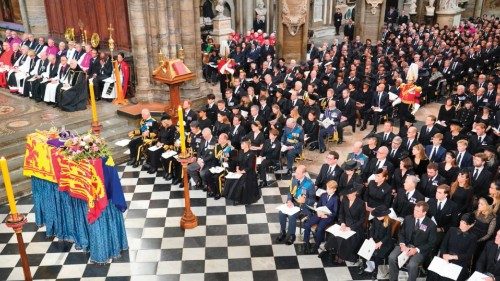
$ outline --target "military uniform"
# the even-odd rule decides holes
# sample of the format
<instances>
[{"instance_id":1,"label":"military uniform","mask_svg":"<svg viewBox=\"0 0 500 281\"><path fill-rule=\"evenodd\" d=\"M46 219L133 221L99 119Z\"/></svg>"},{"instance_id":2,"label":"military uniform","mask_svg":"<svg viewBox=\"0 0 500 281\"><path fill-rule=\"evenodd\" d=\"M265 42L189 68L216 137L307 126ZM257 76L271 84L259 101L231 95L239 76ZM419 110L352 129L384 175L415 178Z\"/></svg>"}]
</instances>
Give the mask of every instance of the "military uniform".
<instances>
[{"instance_id":1,"label":"military uniform","mask_svg":"<svg viewBox=\"0 0 500 281\"><path fill-rule=\"evenodd\" d=\"M233 166L234 166L232 158L233 154L233 147L226 143L223 147L221 144L217 144L214 151L215 157L219 162L221 166L224 166L223 162L228 164L228 170L232 170ZM226 174L227 174L226 170L219 173L210 173L210 182L209 186L211 194L208 196L214 196L215 200L217 200L221 197L222 191L224 184L224 179Z\"/></svg>"},{"instance_id":2,"label":"military uniform","mask_svg":"<svg viewBox=\"0 0 500 281\"><path fill-rule=\"evenodd\" d=\"M215 157L215 148L217 140L213 135L209 141L203 140L200 144L198 148L197 154L197 158L203 160L203 168L196 162L192 163L188 165L188 173L190 177L195 183L198 188L201 188L202 184L207 186L207 188L210 188L210 174L209 169L217 165L217 160Z\"/></svg>"},{"instance_id":3,"label":"military uniform","mask_svg":"<svg viewBox=\"0 0 500 281\"><path fill-rule=\"evenodd\" d=\"M175 139L175 135L176 131L174 126L170 125L172 126L166 127L161 127L158 132L158 137L156 145L162 144L160 148L154 151L148 150L148 156L150 167L149 173L155 173L160 163L161 156L164 151L168 150L172 150L174 146Z\"/></svg>"},{"instance_id":4,"label":"military uniform","mask_svg":"<svg viewBox=\"0 0 500 281\"><path fill-rule=\"evenodd\" d=\"M340 110L336 108L332 109L334 110L328 109L326 110L323 117L322 121L329 119L332 121L332 124L327 127L322 126L320 127L318 140L320 152L324 152L326 148L324 138L333 134L337 127L340 123L340 121L342 114Z\"/></svg>"},{"instance_id":5,"label":"military uniform","mask_svg":"<svg viewBox=\"0 0 500 281\"><path fill-rule=\"evenodd\" d=\"M304 133L302 127L297 124L294 128L290 129L289 127L285 127L283 135L281 141L282 145L286 146L290 146L293 148L284 152L287 159L287 167L288 171L291 171L295 158L301 153L303 148L302 145L304 141Z\"/></svg>"},{"instance_id":6,"label":"military uniform","mask_svg":"<svg viewBox=\"0 0 500 281\"><path fill-rule=\"evenodd\" d=\"M406 84L402 83L400 87L400 92L399 96L401 100L401 104L399 105L400 127L404 126L405 122L414 123L415 119L412 113L412 111L417 104L419 106L420 102L419 99L421 94L422 88L412 84Z\"/></svg>"},{"instance_id":7,"label":"military uniform","mask_svg":"<svg viewBox=\"0 0 500 281\"><path fill-rule=\"evenodd\" d=\"M147 119L141 119L139 128L129 133L130 138L135 137L137 138L132 139L128 145L130 152L130 159L128 163L130 165L134 165L134 167L138 167L141 157L141 153L150 146L155 139L157 135L158 127L158 123L154 118L150 117ZM143 132L148 132L147 136L142 136Z\"/></svg>"}]
</instances>

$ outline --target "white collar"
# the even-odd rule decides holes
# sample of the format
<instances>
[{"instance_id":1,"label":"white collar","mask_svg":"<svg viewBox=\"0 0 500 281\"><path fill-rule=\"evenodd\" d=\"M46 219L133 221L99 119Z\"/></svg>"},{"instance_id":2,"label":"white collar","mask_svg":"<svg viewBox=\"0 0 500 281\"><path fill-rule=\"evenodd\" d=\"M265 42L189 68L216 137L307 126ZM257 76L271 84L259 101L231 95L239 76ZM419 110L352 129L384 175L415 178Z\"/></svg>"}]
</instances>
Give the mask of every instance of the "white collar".
<instances>
[{"instance_id":1,"label":"white collar","mask_svg":"<svg viewBox=\"0 0 500 281\"><path fill-rule=\"evenodd\" d=\"M447 198L446 198L441 201L437 200L437 204L439 204L441 202L442 203L441 208L443 208L447 201Z\"/></svg>"},{"instance_id":2,"label":"white collar","mask_svg":"<svg viewBox=\"0 0 500 281\"><path fill-rule=\"evenodd\" d=\"M411 198L415 192L415 189L411 191L408 191L407 199Z\"/></svg>"}]
</instances>

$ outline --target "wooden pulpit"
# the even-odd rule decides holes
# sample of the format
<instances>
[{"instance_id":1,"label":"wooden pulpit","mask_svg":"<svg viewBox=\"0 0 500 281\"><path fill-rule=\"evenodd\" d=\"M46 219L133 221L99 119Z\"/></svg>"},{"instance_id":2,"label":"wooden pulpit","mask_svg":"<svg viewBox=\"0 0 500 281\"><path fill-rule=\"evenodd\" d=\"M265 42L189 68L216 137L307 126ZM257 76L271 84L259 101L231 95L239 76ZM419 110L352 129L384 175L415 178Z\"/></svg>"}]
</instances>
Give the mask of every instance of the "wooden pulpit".
<instances>
[{"instance_id":1,"label":"wooden pulpit","mask_svg":"<svg viewBox=\"0 0 500 281\"><path fill-rule=\"evenodd\" d=\"M153 72L153 79L160 82L164 83L168 85L170 90L170 101L166 104L165 108L165 112L169 114L176 123L177 121L177 109L180 104L181 106L180 91L180 85L184 82L191 80L195 78L195 74L190 71L181 59L170 59L166 58L161 61L159 66Z\"/></svg>"}]
</instances>

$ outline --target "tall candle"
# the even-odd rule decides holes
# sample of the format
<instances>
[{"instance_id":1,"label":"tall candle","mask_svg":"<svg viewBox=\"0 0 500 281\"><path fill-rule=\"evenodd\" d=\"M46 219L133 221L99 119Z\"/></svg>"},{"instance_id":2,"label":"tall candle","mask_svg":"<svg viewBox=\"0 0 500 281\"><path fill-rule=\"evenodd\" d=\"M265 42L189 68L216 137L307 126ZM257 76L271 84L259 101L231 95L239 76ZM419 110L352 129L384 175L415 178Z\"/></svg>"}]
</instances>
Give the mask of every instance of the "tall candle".
<instances>
[{"instance_id":1,"label":"tall candle","mask_svg":"<svg viewBox=\"0 0 500 281\"><path fill-rule=\"evenodd\" d=\"M6 191L6 193L10 209L10 213L12 214L16 214L17 212L16 204L15 202L14 195L9 172L6 159L2 156L0 159L0 166Z\"/></svg>"},{"instance_id":2,"label":"tall candle","mask_svg":"<svg viewBox=\"0 0 500 281\"><path fill-rule=\"evenodd\" d=\"M184 156L186 152L185 133L184 127L183 112L182 107L179 104L178 110L178 114L179 132L180 136L181 152Z\"/></svg>"},{"instance_id":3,"label":"tall candle","mask_svg":"<svg viewBox=\"0 0 500 281\"><path fill-rule=\"evenodd\" d=\"M97 114L96 104L94 90L93 83L91 82L89 82L90 100L92 116L92 120L93 122L97 122L98 121Z\"/></svg>"}]
</instances>

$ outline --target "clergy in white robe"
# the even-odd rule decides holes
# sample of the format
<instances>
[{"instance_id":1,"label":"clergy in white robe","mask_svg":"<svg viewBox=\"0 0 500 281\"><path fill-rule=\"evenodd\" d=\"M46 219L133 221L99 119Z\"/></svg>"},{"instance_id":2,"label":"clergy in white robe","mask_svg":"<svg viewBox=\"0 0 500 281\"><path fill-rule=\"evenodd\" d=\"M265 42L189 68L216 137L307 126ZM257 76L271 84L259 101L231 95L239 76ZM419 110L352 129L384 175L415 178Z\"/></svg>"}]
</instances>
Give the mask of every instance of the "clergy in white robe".
<instances>
[{"instance_id":1,"label":"clergy in white robe","mask_svg":"<svg viewBox=\"0 0 500 281\"><path fill-rule=\"evenodd\" d=\"M25 45L21 47L21 52L22 54L11 69L9 70L8 75L8 85L11 93L18 93L18 92L22 94L24 80L27 76L29 72L31 67L34 67L34 61L36 56L35 52L31 50Z\"/></svg>"},{"instance_id":2,"label":"clergy in white robe","mask_svg":"<svg viewBox=\"0 0 500 281\"><path fill-rule=\"evenodd\" d=\"M67 58L63 55L60 59L57 76L49 79L49 81L46 85L44 97L44 101L48 103L56 103L56 95L57 91L61 88L64 83L67 83L67 79L69 71L69 66Z\"/></svg>"}]
</instances>

